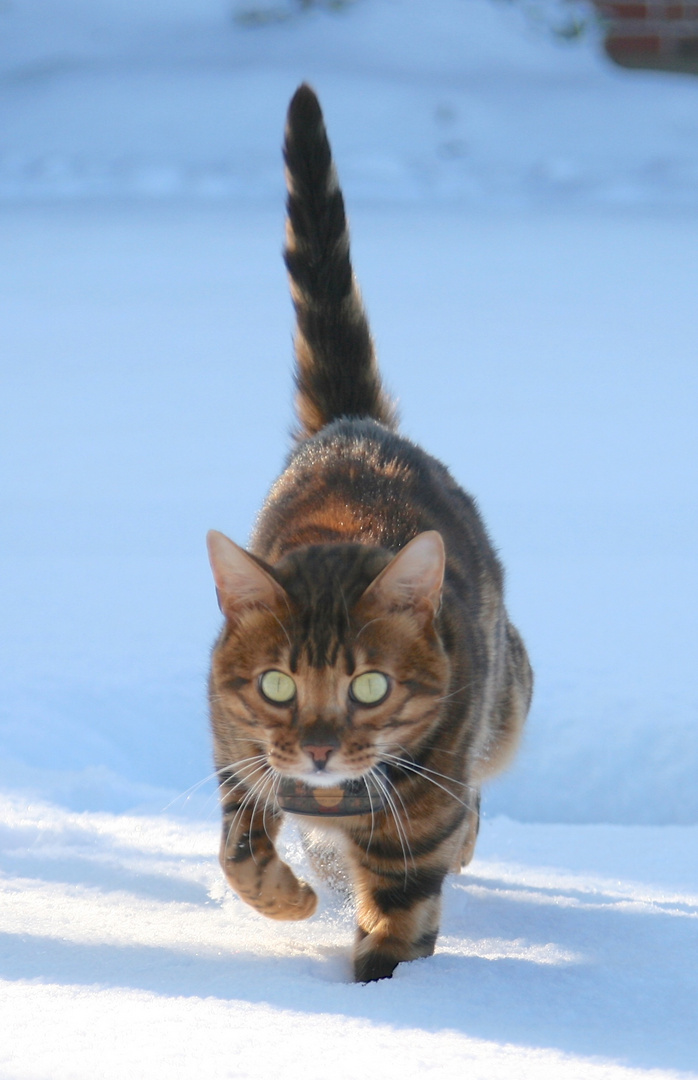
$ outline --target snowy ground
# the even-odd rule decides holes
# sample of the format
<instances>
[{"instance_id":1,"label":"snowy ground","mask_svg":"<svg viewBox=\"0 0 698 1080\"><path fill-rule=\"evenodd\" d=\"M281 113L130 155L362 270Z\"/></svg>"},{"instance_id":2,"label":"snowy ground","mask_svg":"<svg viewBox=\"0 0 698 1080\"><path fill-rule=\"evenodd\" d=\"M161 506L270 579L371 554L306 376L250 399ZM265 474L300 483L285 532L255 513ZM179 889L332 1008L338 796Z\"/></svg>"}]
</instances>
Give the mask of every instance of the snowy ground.
<instances>
[{"instance_id":1,"label":"snowy ground","mask_svg":"<svg viewBox=\"0 0 698 1080\"><path fill-rule=\"evenodd\" d=\"M451 879L446 891L443 933L436 957L400 968L392 981L362 988L348 983L352 917L341 897L324 894L323 912L307 925L269 924L224 890L211 852L217 840L213 826L153 818L71 813L8 799L1 804L7 876L0 890L4 927L1 992L12 1015L0 1049L0 1070L4 1076L64 1078L98 1076L261 1077L359 1076L508 1078L538 1076L584 1080L686 1076L695 1062L696 975L686 962L698 944L698 878L694 857L698 829L514 824L503 820L485 825L476 861L467 875ZM36 1038L36 1014L41 1015L41 1038Z\"/></svg>"},{"instance_id":2,"label":"snowy ground","mask_svg":"<svg viewBox=\"0 0 698 1080\"><path fill-rule=\"evenodd\" d=\"M696 294L698 281L698 80L614 71L588 46L565 48L532 31L505 0L360 1L347 10L245 31L218 1L19 0L0 8L0 280L3 338L0 713L0 1077L246 1076L348 1076L598 1077L697 1076L698 740L695 668L698 595ZM279 252L283 222L279 143L287 97L302 77L320 90L352 216L355 258L388 382L399 396L405 431L447 462L479 502L508 570L510 610L532 650L538 686L523 753L511 773L490 788L476 864L447 887L443 934L435 958L401 969L390 983L362 988L347 984L352 917L345 902L325 893L322 914L303 926L279 927L256 917L224 890L215 862L216 826L211 784L185 794L211 772L204 700L207 652L219 621L203 550L204 531L215 526L244 543L261 498L283 459L290 420L290 310Z\"/></svg>"}]
</instances>

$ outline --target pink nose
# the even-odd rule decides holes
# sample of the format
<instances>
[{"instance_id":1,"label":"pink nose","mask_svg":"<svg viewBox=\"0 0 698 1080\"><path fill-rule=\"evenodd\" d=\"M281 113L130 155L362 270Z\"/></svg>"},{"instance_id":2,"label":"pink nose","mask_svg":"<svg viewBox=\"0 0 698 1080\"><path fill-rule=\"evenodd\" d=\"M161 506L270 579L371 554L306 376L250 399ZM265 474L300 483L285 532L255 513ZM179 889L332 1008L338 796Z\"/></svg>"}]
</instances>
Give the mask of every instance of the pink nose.
<instances>
[{"instance_id":1,"label":"pink nose","mask_svg":"<svg viewBox=\"0 0 698 1080\"><path fill-rule=\"evenodd\" d=\"M321 769L325 766L330 755L336 747L328 745L320 745L306 744L303 748L311 757L316 767Z\"/></svg>"}]
</instances>

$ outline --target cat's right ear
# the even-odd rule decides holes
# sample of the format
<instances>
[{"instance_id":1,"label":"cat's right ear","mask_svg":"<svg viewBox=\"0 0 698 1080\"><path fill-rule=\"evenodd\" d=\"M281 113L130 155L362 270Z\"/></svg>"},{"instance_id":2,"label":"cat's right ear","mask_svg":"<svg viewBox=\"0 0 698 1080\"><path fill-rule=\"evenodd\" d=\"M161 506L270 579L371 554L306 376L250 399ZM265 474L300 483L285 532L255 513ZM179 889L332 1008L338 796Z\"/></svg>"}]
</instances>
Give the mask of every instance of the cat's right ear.
<instances>
[{"instance_id":1,"label":"cat's right ear","mask_svg":"<svg viewBox=\"0 0 698 1080\"><path fill-rule=\"evenodd\" d=\"M229 619L234 620L244 608L258 606L274 609L280 605L285 608L288 604L285 591L264 568L243 549L218 531L212 530L207 533L207 544L210 562L214 578L219 606L223 614Z\"/></svg>"}]
</instances>

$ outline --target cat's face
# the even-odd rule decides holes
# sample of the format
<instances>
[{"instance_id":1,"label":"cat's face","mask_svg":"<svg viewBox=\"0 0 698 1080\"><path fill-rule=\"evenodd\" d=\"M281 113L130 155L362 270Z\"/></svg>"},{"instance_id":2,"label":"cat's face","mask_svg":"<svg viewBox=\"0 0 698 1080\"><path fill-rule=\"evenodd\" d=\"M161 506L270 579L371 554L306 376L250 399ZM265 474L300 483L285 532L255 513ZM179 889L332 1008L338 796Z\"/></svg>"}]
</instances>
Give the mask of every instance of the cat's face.
<instances>
[{"instance_id":1,"label":"cat's face","mask_svg":"<svg viewBox=\"0 0 698 1080\"><path fill-rule=\"evenodd\" d=\"M433 723L448 682L449 664L433 625L443 579L443 545L437 533L423 533L393 559L383 550L359 545L325 545L296 550L274 567L273 574L219 533L209 539L212 567L226 624L214 653L211 682L217 764L226 768L259 752L276 773L323 787L361 776L381 761L405 754Z\"/></svg>"}]
</instances>

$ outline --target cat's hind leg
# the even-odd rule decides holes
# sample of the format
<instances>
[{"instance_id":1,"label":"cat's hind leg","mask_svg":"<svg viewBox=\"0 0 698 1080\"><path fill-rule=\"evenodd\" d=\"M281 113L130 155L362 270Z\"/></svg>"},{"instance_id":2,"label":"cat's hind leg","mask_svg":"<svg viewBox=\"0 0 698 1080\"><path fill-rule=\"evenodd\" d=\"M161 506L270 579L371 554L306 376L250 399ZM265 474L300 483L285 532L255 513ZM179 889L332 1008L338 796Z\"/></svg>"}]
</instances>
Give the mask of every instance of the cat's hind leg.
<instances>
[{"instance_id":1,"label":"cat's hind leg","mask_svg":"<svg viewBox=\"0 0 698 1080\"><path fill-rule=\"evenodd\" d=\"M461 841L454 860L450 868L451 873L458 873L472 861L480 825L480 807L481 799L479 790L472 793L472 805L463 825Z\"/></svg>"}]
</instances>

